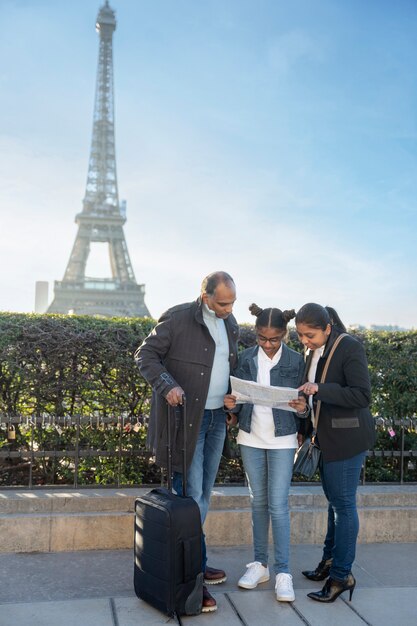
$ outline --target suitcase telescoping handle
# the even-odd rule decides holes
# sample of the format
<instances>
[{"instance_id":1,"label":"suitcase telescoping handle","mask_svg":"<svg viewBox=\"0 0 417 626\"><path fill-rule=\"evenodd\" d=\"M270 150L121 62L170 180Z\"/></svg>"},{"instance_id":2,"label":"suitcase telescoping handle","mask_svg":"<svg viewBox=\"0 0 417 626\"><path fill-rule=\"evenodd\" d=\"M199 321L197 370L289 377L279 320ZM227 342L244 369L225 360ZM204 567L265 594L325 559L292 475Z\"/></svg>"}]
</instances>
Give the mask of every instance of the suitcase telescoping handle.
<instances>
[{"instance_id":1,"label":"suitcase telescoping handle","mask_svg":"<svg viewBox=\"0 0 417 626\"><path fill-rule=\"evenodd\" d=\"M187 439L186 418L186 398L184 394L182 397L182 405L177 405L176 407L172 407L167 402L167 477L168 489L172 492L172 452L171 429L170 420L171 416L171 412L174 412L175 422L175 432L181 429L181 420L182 422L183 443L182 452L182 463L183 467L182 478L182 487L183 491L182 495L186 496L187 473L186 456Z\"/></svg>"}]
</instances>

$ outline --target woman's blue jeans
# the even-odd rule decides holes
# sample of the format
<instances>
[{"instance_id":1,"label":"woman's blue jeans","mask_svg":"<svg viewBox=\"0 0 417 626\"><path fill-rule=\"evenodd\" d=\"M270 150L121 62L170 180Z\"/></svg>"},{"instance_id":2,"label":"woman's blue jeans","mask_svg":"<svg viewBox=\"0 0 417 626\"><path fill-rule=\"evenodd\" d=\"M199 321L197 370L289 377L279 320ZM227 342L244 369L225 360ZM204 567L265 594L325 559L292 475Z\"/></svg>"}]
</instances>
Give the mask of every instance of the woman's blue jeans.
<instances>
[{"instance_id":1,"label":"woman's blue jeans","mask_svg":"<svg viewBox=\"0 0 417 626\"><path fill-rule=\"evenodd\" d=\"M222 407L218 409L205 409L195 450L191 464L187 471L187 496L191 496L197 503L200 509L201 521L203 525L207 515L212 490L218 470L223 449L226 432L226 414ZM173 477L173 486L177 494L182 494L182 473L174 472ZM202 546L203 570L204 572L207 559L205 537L203 532Z\"/></svg>"},{"instance_id":2,"label":"woman's blue jeans","mask_svg":"<svg viewBox=\"0 0 417 626\"><path fill-rule=\"evenodd\" d=\"M333 559L330 575L333 579L341 581L350 573L355 558L357 537L359 530L359 521L356 503L356 494L361 470L365 456L365 451L353 457L340 461L326 462L322 459L319 467L324 492L329 503L328 508L328 523L323 552L323 559Z\"/></svg>"},{"instance_id":3,"label":"woman's blue jeans","mask_svg":"<svg viewBox=\"0 0 417 626\"><path fill-rule=\"evenodd\" d=\"M274 546L274 573L289 573L290 517L288 500L293 468L295 449L263 449L241 445L240 450L248 483L252 510L252 519L254 550L254 560L264 564L268 563L269 526L271 520Z\"/></svg>"}]
</instances>

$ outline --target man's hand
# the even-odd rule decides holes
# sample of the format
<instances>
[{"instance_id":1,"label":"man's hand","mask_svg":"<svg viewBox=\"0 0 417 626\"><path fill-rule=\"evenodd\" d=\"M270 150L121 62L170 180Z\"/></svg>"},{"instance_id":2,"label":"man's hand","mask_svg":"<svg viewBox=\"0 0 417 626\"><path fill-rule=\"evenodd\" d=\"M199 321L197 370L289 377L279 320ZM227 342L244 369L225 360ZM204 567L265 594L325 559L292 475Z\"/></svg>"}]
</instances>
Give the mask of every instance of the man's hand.
<instances>
[{"instance_id":1,"label":"man's hand","mask_svg":"<svg viewBox=\"0 0 417 626\"><path fill-rule=\"evenodd\" d=\"M184 394L185 396L184 390L179 386L177 386L170 390L166 396L166 399L168 403L172 406L182 405L183 399Z\"/></svg>"},{"instance_id":2,"label":"man's hand","mask_svg":"<svg viewBox=\"0 0 417 626\"><path fill-rule=\"evenodd\" d=\"M237 424L237 415L233 413L227 413L226 416L226 422L227 426L236 426Z\"/></svg>"}]
</instances>

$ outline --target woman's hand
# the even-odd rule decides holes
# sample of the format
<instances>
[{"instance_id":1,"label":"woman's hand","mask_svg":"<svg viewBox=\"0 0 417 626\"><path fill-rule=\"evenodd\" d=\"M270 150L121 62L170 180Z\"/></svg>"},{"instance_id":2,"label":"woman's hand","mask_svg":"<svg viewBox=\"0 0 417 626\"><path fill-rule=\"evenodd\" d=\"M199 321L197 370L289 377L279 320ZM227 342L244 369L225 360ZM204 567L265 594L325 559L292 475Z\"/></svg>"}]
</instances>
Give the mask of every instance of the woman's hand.
<instances>
[{"instance_id":1,"label":"woman's hand","mask_svg":"<svg viewBox=\"0 0 417 626\"><path fill-rule=\"evenodd\" d=\"M227 409L232 410L236 407L236 398L234 395L230 394L226 394L224 397L224 407L225 405Z\"/></svg>"},{"instance_id":2,"label":"woman's hand","mask_svg":"<svg viewBox=\"0 0 417 626\"><path fill-rule=\"evenodd\" d=\"M307 382L297 389L300 391L306 394L307 395L313 395L317 393L318 391L318 383Z\"/></svg>"},{"instance_id":3,"label":"woman's hand","mask_svg":"<svg viewBox=\"0 0 417 626\"><path fill-rule=\"evenodd\" d=\"M301 447L304 442L305 438L305 436L303 434L299 433L297 433L297 437L298 447Z\"/></svg>"}]
</instances>

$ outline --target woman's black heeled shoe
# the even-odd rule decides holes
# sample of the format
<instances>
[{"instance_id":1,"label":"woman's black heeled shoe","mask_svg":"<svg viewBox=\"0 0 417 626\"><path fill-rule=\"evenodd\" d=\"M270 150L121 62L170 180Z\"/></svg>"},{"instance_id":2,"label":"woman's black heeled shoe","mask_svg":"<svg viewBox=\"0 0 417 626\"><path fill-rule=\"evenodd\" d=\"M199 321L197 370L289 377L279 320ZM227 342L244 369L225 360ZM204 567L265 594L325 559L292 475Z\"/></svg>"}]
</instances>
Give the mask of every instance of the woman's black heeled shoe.
<instances>
[{"instance_id":1,"label":"woman's black heeled shoe","mask_svg":"<svg viewBox=\"0 0 417 626\"><path fill-rule=\"evenodd\" d=\"M318 565L315 570L309 571L302 571L302 574L309 579L313 581L321 581L326 579L329 575L330 570L332 563L332 559L328 559L326 560L322 560Z\"/></svg>"},{"instance_id":2,"label":"woman's black heeled shoe","mask_svg":"<svg viewBox=\"0 0 417 626\"><path fill-rule=\"evenodd\" d=\"M321 591L308 593L307 596L316 601L327 603L334 602L341 593L348 590L349 592L349 601L351 601L356 582L356 581L352 574L349 574L344 581L338 581L329 577Z\"/></svg>"}]
</instances>

